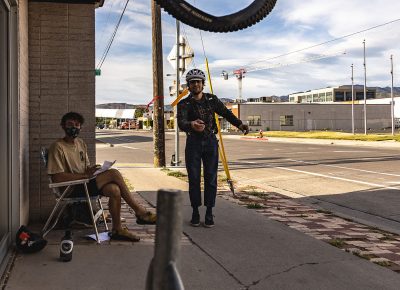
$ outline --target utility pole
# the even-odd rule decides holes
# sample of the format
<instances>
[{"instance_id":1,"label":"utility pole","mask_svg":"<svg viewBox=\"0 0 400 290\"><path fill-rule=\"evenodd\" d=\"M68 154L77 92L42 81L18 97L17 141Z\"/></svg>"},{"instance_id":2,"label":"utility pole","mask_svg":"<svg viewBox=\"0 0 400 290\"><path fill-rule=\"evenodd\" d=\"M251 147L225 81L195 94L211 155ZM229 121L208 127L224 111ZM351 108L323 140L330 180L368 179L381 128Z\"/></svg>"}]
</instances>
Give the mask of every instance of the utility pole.
<instances>
[{"instance_id":1,"label":"utility pole","mask_svg":"<svg viewBox=\"0 0 400 290\"><path fill-rule=\"evenodd\" d=\"M160 6L153 0L151 8L152 14L152 52L153 74L153 98L154 102L153 109L153 127L154 161L154 167L165 167L166 163L165 158L165 139L164 116L164 101L163 78L163 68L162 45L161 11Z\"/></svg>"},{"instance_id":2,"label":"utility pole","mask_svg":"<svg viewBox=\"0 0 400 290\"><path fill-rule=\"evenodd\" d=\"M365 38L363 42L364 60L364 132L366 136L367 134L367 117L366 96L366 89L367 91L366 84L366 55L365 42Z\"/></svg>"},{"instance_id":3,"label":"utility pole","mask_svg":"<svg viewBox=\"0 0 400 290\"><path fill-rule=\"evenodd\" d=\"M354 136L355 132L354 115L354 66L352 63L351 68L351 77L352 99L352 133Z\"/></svg>"},{"instance_id":4,"label":"utility pole","mask_svg":"<svg viewBox=\"0 0 400 290\"><path fill-rule=\"evenodd\" d=\"M392 128L392 135L394 135L395 124L394 123L394 101L393 86L394 82L393 67L393 56L392 54L390 58L391 62L391 110Z\"/></svg>"},{"instance_id":5,"label":"utility pole","mask_svg":"<svg viewBox=\"0 0 400 290\"><path fill-rule=\"evenodd\" d=\"M180 40L180 23L177 19L176 22L176 48L177 46L176 53L176 96L177 100L180 92L180 76L181 72L180 67L180 58L181 54L180 53L181 49ZM173 162L175 166L179 166L180 162L179 149L179 131L177 113L177 106L175 106L174 109L174 118L175 140L175 154Z\"/></svg>"}]
</instances>

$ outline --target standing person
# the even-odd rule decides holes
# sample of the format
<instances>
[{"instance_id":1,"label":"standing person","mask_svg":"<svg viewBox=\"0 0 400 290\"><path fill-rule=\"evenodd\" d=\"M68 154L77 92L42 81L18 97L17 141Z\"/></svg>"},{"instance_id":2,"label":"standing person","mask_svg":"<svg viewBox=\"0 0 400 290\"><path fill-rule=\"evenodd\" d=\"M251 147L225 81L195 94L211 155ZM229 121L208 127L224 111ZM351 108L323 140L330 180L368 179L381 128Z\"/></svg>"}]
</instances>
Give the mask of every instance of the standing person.
<instances>
[{"instance_id":1,"label":"standing person","mask_svg":"<svg viewBox=\"0 0 400 290\"><path fill-rule=\"evenodd\" d=\"M62 117L60 124L65 133L65 136L53 143L49 149L48 158L48 174L52 176L52 181L57 183L60 182L83 179L90 179L88 186L89 195L96 195L100 194L109 197L109 209L112 219L112 226L111 239L122 240L127 240L136 242L140 240L140 237L133 233L122 227L120 215L121 209L121 197L135 211L137 224L155 224L156 220L156 216L153 212L148 211L133 198L122 176L119 171L115 169L111 169L94 176L93 175L97 168L90 165L87 153L87 144L78 136L85 119L81 114L73 112L69 112ZM71 192L69 196L84 196L84 190L82 185L80 188L76 188Z\"/></svg>"},{"instance_id":2,"label":"standing person","mask_svg":"<svg viewBox=\"0 0 400 290\"><path fill-rule=\"evenodd\" d=\"M192 69L186 75L186 81L190 92L189 96L178 103L178 127L187 134L185 153L185 160L189 181L189 193L191 205L193 209L192 217L190 222L192 226L200 226L200 221L199 206L202 206L200 185L201 173L201 162L203 162L204 188L204 205L207 207L204 222L204 227L214 227L214 222L213 209L215 203L217 188L218 152L218 139L216 138L217 128L214 112L223 117L247 135L249 127L236 117L214 94L203 93L204 84L206 78L204 72L198 69Z\"/></svg>"}]
</instances>

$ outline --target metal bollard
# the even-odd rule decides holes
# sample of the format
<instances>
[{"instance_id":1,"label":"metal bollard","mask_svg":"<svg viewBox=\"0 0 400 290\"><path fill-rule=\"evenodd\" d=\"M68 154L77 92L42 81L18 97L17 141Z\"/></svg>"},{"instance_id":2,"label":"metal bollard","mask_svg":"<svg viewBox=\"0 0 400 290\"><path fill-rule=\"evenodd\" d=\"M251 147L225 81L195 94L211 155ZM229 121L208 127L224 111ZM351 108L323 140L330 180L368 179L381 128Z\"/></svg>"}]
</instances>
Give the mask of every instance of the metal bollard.
<instances>
[{"instance_id":1,"label":"metal bollard","mask_svg":"<svg viewBox=\"0 0 400 290\"><path fill-rule=\"evenodd\" d=\"M156 228L155 249L154 256L149 267L146 280L146 290L184 290L183 284L176 266L180 250L180 243L182 232L182 216L183 196L181 191L173 190L164 190L160 189L157 195L157 221Z\"/></svg>"}]
</instances>

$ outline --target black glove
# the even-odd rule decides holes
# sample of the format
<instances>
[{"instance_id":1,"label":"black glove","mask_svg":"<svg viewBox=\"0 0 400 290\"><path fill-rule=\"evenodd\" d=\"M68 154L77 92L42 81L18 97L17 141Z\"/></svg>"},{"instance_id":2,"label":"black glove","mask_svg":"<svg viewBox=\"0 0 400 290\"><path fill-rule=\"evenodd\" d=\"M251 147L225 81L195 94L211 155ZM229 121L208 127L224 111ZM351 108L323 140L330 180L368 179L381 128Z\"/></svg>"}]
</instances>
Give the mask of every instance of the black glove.
<instances>
[{"instance_id":1,"label":"black glove","mask_svg":"<svg viewBox=\"0 0 400 290\"><path fill-rule=\"evenodd\" d=\"M239 127L239 129L244 133L242 134L247 135L249 131L249 126L247 124L243 124L243 122Z\"/></svg>"}]
</instances>

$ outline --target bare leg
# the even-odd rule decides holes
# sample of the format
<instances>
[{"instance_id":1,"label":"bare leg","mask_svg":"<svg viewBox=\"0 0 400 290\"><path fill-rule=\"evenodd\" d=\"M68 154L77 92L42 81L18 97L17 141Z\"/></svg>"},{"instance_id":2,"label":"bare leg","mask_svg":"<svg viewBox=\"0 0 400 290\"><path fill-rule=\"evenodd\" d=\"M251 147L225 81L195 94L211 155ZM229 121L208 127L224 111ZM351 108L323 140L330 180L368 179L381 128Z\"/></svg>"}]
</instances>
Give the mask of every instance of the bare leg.
<instances>
[{"instance_id":1,"label":"bare leg","mask_svg":"<svg viewBox=\"0 0 400 290\"><path fill-rule=\"evenodd\" d=\"M121 195L119 186L117 184L109 183L109 184L105 185L102 190L103 195L109 197L109 209L112 219L112 224L113 230L118 230L122 229L121 221L120 217L121 203Z\"/></svg>"},{"instance_id":2,"label":"bare leg","mask_svg":"<svg viewBox=\"0 0 400 290\"><path fill-rule=\"evenodd\" d=\"M96 183L98 188L103 192L103 188L107 185L111 183L111 184L115 184L119 187L120 195L135 212L138 215L142 215L146 213L146 209L139 204L133 198L119 171L114 169L110 169L100 174L96 178Z\"/></svg>"}]
</instances>

